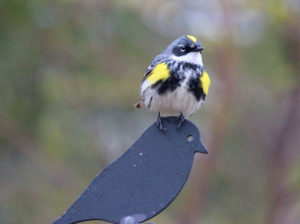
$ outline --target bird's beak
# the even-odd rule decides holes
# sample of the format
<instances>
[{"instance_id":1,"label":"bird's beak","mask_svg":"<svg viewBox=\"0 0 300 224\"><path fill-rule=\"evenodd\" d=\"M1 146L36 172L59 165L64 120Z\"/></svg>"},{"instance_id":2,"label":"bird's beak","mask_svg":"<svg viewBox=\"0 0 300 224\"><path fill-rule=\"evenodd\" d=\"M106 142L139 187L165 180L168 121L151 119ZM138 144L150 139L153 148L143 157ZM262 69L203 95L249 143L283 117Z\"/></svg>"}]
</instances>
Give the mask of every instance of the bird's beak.
<instances>
[{"instance_id":1,"label":"bird's beak","mask_svg":"<svg viewBox=\"0 0 300 224\"><path fill-rule=\"evenodd\" d=\"M194 50L196 52L201 52L204 48L200 45L199 45L195 47Z\"/></svg>"},{"instance_id":2,"label":"bird's beak","mask_svg":"<svg viewBox=\"0 0 300 224\"><path fill-rule=\"evenodd\" d=\"M208 154L208 152L203 144L200 142L197 147L196 152L207 154Z\"/></svg>"}]
</instances>

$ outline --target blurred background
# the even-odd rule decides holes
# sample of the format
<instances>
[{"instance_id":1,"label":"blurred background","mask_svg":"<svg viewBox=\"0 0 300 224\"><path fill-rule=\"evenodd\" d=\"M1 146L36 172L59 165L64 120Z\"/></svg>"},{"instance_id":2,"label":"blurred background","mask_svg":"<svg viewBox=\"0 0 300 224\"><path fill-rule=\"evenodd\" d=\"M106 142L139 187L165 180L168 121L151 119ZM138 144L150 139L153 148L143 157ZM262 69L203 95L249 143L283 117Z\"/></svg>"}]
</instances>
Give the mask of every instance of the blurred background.
<instances>
[{"instance_id":1,"label":"blurred background","mask_svg":"<svg viewBox=\"0 0 300 224\"><path fill-rule=\"evenodd\" d=\"M300 4L298 0L237 0L185 1L155 0L151 1L57 0L50 1L34 0L1 0L0 5L0 223L9 224L50 223L62 214L100 171L125 151L156 118L156 114L134 110L132 105L139 100L139 87L141 79L150 61L178 36L188 34L197 36L204 46L203 59L212 80L210 92L203 107L189 119L200 127L203 141L209 151L208 155L196 155L192 173L184 189L172 205L152 221L165 224L217 224L296 224L300 223L300 53Z\"/></svg>"}]
</instances>

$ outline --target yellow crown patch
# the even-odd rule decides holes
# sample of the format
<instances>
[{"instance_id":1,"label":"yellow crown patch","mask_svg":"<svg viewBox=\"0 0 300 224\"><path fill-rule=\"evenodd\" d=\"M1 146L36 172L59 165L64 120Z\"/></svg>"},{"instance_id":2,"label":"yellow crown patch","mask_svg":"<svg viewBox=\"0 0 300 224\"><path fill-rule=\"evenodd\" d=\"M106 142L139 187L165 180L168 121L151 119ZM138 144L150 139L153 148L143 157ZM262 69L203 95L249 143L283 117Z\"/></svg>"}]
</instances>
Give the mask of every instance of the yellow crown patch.
<instances>
[{"instance_id":1,"label":"yellow crown patch","mask_svg":"<svg viewBox=\"0 0 300 224\"><path fill-rule=\"evenodd\" d=\"M197 41L196 37L191 35L187 35L187 39L188 38L194 42L195 44Z\"/></svg>"}]
</instances>

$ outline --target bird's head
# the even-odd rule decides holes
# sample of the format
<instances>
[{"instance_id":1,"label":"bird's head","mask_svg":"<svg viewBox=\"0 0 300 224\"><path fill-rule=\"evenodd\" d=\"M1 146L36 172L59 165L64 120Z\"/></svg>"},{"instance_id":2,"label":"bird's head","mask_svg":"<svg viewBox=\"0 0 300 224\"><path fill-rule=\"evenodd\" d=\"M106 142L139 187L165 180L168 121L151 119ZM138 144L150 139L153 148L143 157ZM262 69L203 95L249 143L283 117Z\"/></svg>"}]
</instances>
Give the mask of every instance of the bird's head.
<instances>
[{"instance_id":1,"label":"bird's head","mask_svg":"<svg viewBox=\"0 0 300 224\"><path fill-rule=\"evenodd\" d=\"M183 61L203 66L202 58L201 53L204 49L199 40L195 37L191 35L186 35L180 37L174 41L164 50L163 54L169 55L172 59L179 61Z\"/></svg>"}]
</instances>

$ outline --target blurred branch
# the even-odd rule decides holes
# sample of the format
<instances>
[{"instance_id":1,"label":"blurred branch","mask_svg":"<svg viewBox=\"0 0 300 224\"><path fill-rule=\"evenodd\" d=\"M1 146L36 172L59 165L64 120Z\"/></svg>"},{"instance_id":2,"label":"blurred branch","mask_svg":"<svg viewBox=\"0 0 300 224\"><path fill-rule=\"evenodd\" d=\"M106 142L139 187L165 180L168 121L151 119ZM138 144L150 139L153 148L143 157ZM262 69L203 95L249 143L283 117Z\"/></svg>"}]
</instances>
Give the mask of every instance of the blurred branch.
<instances>
[{"instance_id":1,"label":"blurred branch","mask_svg":"<svg viewBox=\"0 0 300 224\"><path fill-rule=\"evenodd\" d=\"M228 121L230 118L233 106L233 98L236 87L235 78L237 74L237 51L232 39L231 26L229 20L232 8L228 7L228 5L223 2L224 23L224 27L228 27L227 32L227 37L221 44L221 46L216 48L215 57L214 61L216 61L216 73L221 84L219 87L223 87L218 90L219 99L219 102L215 102L218 106L218 110L214 111L215 114L210 118L212 118L210 122L211 126L210 130L212 138L212 140L208 146L209 152L207 159L204 164L203 167L199 168L200 164L196 162L194 170L198 170L192 176L193 187L187 196L185 203L187 203L181 207L185 208L180 215L180 222L185 223L195 223L201 214L205 209L208 194L211 181L210 180L215 171L217 158L219 153L222 148L227 127Z\"/></svg>"},{"instance_id":2,"label":"blurred branch","mask_svg":"<svg viewBox=\"0 0 300 224\"><path fill-rule=\"evenodd\" d=\"M299 63L300 59L300 40L290 37L293 35L299 36L299 30L295 24L288 24L282 28L284 30L283 34L285 42L283 49L284 53L286 53L287 57L294 72L295 86L289 91L284 100L288 101L288 107L286 115L281 122L281 125L277 132L273 141L274 143L270 151L271 164L270 165L270 180L269 203L270 207L266 217L265 224L277 224L282 223L280 215L293 203L293 200L297 200L293 196L294 193L286 183L286 179L289 169L288 161L290 161L293 154L288 144L290 142L292 135L296 136L295 132L299 121L300 101L300 94L299 81L300 67Z\"/></svg>"},{"instance_id":3,"label":"blurred branch","mask_svg":"<svg viewBox=\"0 0 300 224\"><path fill-rule=\"evenodd\" d=\"M270 171L271 169L270 180L269 203L270 207L266 217L265 224L274 224L278 223L278 214L289 205L288 204L292 198L293 191L290 190L286 183L286 178L288 171L288 165L287 161L291 160L292 154L287 146L291 136L294 132L296 127L299 114L298 112L300 109L300 90L296 85L290 92L286 97L289 102L289 107L286 116L282 122L282 124L275 137L273 147L270 152L271 160L271 164Z\"/></svg>"}]
</instances>

